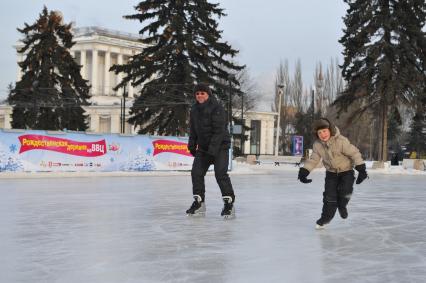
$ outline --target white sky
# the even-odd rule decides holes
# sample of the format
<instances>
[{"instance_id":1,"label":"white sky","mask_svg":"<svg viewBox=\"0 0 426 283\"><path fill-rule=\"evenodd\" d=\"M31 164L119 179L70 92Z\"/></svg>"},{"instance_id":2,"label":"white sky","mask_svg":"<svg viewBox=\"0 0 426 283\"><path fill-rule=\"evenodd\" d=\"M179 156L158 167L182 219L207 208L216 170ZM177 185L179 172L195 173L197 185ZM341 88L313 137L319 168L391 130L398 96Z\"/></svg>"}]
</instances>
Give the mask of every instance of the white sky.
<instances>
[{"instance_id":1,"label":"white sky","mask_svg":"<svg viewBox=\"0 0 426 283\"><path fill-rule=\"evenodd\" d=\"M270 0L266 1L244 0L209 0L213 3L218 2L228 15L220 20L219 26L223 33L224 39L230 42L234 48L239 49L240 53L236 59L239 64L246 64L251 75L258 83L260 90L268 97L272 97L275 74L281 60L288 59L291 74L296 61L300 57L302 64L302 72L305 86L309 87L312 83L315 66L320 60L324 65L328 64L331 58L341 58L342 46L337 42L342 35L343 22L341 18L345 15L346 7L342 0ZM85 0L16 0L12 1L0 1L0 28L2 37L0 45L0 97L6 96L8 83L15 81L17 72L16 55L13 46L21 35L16 31L17 27L23 28L25 22L31 25L36 20L44 5L50 10L60 10L63 14L66 22L75 21L78 27L87 26L97 26L136 34L142 27L138 21L124 20L121 16L135 13L134 6L141 1L135 0L122 0L118 1L106 0L101 1Z\"/></svg>"}]
</instances>

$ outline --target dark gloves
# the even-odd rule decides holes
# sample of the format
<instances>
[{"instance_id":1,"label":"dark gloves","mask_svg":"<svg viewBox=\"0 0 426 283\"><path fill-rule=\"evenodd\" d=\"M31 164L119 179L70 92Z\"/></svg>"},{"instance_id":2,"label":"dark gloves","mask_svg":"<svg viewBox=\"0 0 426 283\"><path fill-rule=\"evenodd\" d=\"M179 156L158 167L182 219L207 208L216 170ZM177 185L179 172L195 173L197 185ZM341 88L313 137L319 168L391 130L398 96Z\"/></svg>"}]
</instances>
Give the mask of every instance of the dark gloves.
<instances>
[{"instance_id":1,"label":"dark gloves","mask_svg":"<svg viewBox=\"0 0 426 283\"><path fill-rule=\"evenodd\" d=\"M312 181L312 179L307 179L306 177L311 173L308 170L302 167L302 168L299 169L298 178L302 183L311 183Z\"/></svg>"},{"instance_id":2,"label":"dark gloves","mask_svg":"<svg viewBox=\"0 0 426 283\"><path fill-rule=\"evenodd\" d=\"M359 165L355 166L355 168L358 172L358 176L356 180L356 184L360 184L361 183L367 178L368 178L368 175L366 171L366 165L364 164Z\"/></svg>"},{"instance_id":3,"label":"dark gloves","mask_svg":"<svg viewBox=\"0 0 426 283\"><path fill-rule=\"evenodd\" d=\"M188 149L191 155L195 157L196 153L196 148L192 146L188 146Z\"/></svg>"}]
</instances>

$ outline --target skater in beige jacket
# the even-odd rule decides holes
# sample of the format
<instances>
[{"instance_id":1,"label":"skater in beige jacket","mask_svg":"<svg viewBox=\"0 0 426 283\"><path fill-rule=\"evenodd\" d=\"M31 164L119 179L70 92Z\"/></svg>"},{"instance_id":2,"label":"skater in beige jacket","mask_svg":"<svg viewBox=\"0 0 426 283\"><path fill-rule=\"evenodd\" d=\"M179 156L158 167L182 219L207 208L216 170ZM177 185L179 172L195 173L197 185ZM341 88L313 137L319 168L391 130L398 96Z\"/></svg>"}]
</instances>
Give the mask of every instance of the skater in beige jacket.
<instances>
[{"instance_id":1,"label":"skater in beige jacket","mask_svg":"<svg viewBox=\"0 0 426 283\"><path fill-rule=\"evenodd\" d=\"M350 143L348 139L340 134L339 129L335 126L326 118L322 118L314 122L313 127L316 139L313 145L313 152L310 158L304 162L304 167L299 169L298 179L304 183L309 183L313 180L306 178L318 164L321 160L326 169L325 188L323 195L323 205L321 217L316 223L316 228L321 229L333 219L337 209L340 215L344 220L348 217L347 206L353 191L353 185L355 178L353 167L359 172L356 182L358 185L368 177L365 164L358 149Z\"/></svg>"}]
</instances>

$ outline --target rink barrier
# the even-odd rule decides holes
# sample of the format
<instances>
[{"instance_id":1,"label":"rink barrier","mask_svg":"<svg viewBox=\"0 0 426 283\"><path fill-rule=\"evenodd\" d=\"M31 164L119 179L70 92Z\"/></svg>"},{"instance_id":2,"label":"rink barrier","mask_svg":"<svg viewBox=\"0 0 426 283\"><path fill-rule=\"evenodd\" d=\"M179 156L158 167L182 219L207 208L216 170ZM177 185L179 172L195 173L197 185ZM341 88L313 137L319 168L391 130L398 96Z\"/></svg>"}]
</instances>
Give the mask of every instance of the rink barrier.
<instances>
[{"instance_id":1,"label":"rink barrier","mask_svg":"<svg viewBox=\"0 0 426 283\"><path fill-rule=\"evenodd\" d=\"M192 168L193 158L187 147L188 137L134 135L112 134L103 134L88 132L62 131L45 131L9 129L0 131L0 172L121 172L164 171L188 171Z\"/></svg>"},{"instance_id":2,"label":"rink barrier","mask_svg":"<svg viewBox=\"0 0 426 283\"><path fill-rule=\"evenodd\" d=\"M426 170L426 159L403 159L402 164L403 168L406 169L413 169L417 170L424 171Z\"/></svg>"},{"instance_id":3,"label":"rink barrier","mask_svg":"<svg viewBox=\"0 0 426 283\"><path fill-rule=\"evenodd\" d=\"M247 158L247 163L252 164L260 165L263 164L270 164L275 166L279 166L285 164L289 165L293 165L299 167L303 164L303 160L304 161L302 156L266 156L268 155L262 156L248 155Z\"/></svg>"}]
</instances>

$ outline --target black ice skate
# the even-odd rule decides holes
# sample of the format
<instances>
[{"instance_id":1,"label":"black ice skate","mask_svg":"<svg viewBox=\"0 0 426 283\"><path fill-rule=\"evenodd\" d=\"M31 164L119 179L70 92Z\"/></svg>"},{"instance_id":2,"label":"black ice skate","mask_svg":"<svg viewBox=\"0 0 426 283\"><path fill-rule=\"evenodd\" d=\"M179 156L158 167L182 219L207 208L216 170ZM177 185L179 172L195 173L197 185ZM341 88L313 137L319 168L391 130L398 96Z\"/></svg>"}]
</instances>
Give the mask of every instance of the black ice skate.
<instances>
[{"instance_id":1,"label":"black ice skate","mask_svg":"<svg viewBox=\"0 0 426 283\"><path fill-rule=\"evenodd\" d=\"M230 219L235 217L235 209L233 205L232 199L233 198L229 196L225 196L224 198L223 196L224 206L222 210L221 215L225 219Z\"/></svg>"},{"instance_id":2,"label":"black ice skate","mask_svg":"<svg viewBox=\"0 0 426 283\"><path fill-rule=\"evenodd\" d=\"M338 210L340 215L342 219L346 219L348 216L348 212L346 207L338 207Z\"/></svg>"},{"instance_id":3,"label":"black ice skate","mask_svg":"<svg viewBox=\"0 0 426 283\"><path fill-rule=\"evenodd\" d=\"M204 216L206 211L205 203L202 200L201 196L197 195L194 195L194 201L189 209L186 212L188 217L189 216Z\"/></svg>"}]
</instances>

